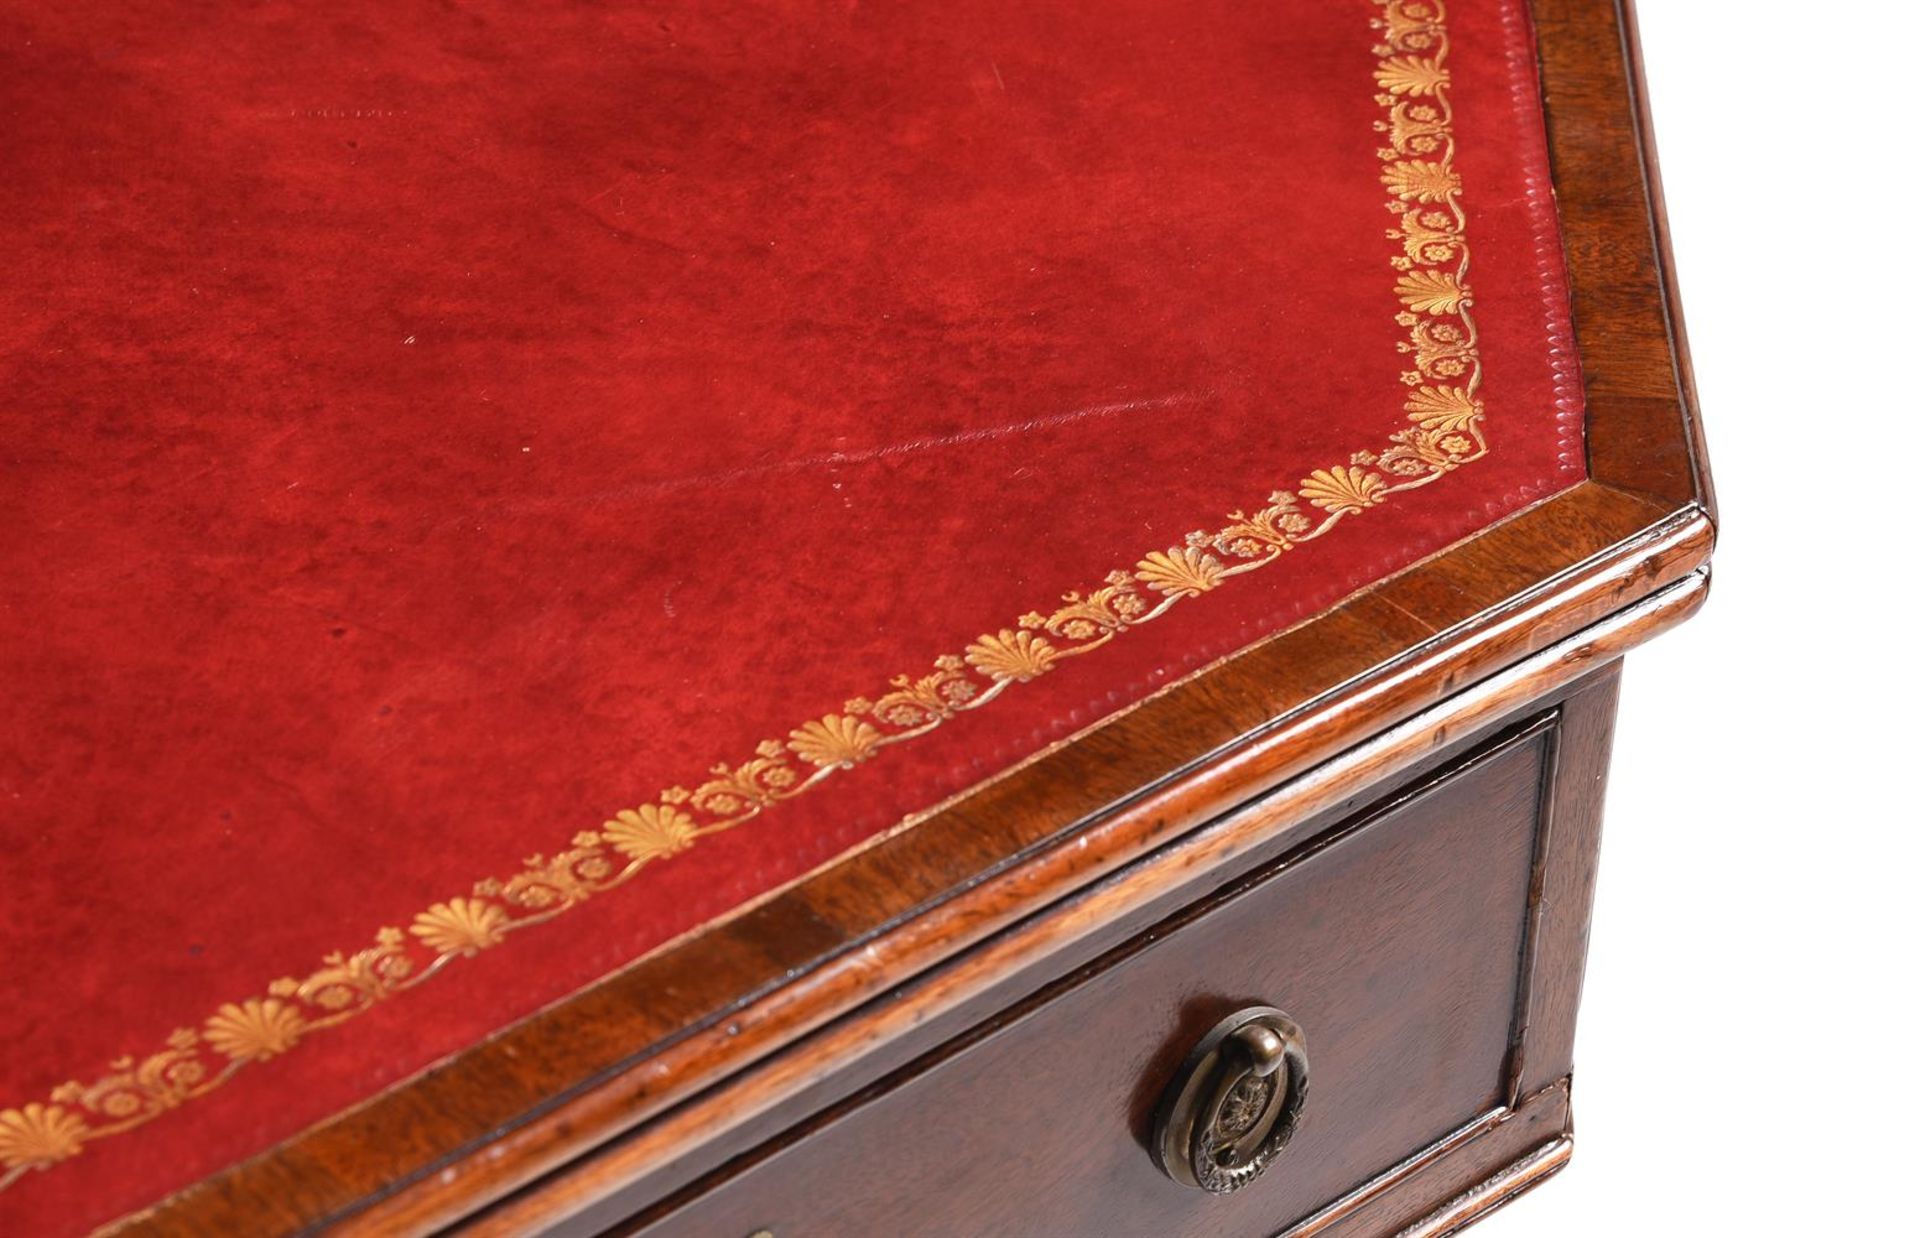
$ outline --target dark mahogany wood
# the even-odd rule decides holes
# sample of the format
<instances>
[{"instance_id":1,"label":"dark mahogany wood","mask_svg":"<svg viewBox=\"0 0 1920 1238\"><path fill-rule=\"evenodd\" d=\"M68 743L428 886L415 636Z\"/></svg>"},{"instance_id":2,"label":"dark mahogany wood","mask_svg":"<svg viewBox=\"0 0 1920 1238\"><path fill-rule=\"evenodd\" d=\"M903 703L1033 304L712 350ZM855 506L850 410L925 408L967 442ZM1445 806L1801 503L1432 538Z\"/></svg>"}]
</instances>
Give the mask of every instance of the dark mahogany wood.
<instances>
[{"instance_id":1,"label":"dark mahogany wood","mask_svg":"<svg viewBox=\"0 0 1920 1238\"><path fill-rule=\"evenodd\" d=\"M1531 961L1521 1017L1517 1024L1510 1103L1571 1076L1575 1021L1585 963L1599 848L1599 834L1618 687L1618 676L1611 676L1562 703L1553 757L1553 795L1547 809L1533 895L1536 955Z\"/></svg>"},{"instance_id":2,"label":"dark mahogany wood","mask_svg":"<svg viewBox=\"0 0 1920 1238\"><path fill-rule=\"evenodd\" d=\"M1313 778L1299 780L1100 881L1046 914L1012 927L979 948L740 1076L724 1089L677 1109L576 1166L536 1184L471 1222L473 1233L514 1234L596 1215L602 1224L764 1140L767 1133L824 1108L910 1059L1026 997L1044 978L1062 975L1303 839L1325 830L1408 780L1423 777L1522 713L1545 709L1577 689L1598 663L1646 634L1644 622L1672 622L1701 596L1697 582L1656 595L1574 643L1545 653L1337 760ZM1590 768L1574 767L1583 796L1554 797L1597 810ZM1544 950L1543 965L1564 966L1565 951ZM1551 868L1542 865L1540 890L1548 890ZM1600 745L1586 742L1568 750L1594 752Z\"/></svg>"},{"instance_id":3,"label":"dark mahogany wood","mask_svg":"<svg viewBox=\"0 0 1920 1238\"><path fill-rule=\"evenodd\" d=\"M1698 502L1711 514L1713 498L1668 244L1655 154L1630 4L1588 0L1533 0L1561 228L1571 270L1574 325L1589 406L1588 463L1592 479L1675 503Z\"/></svg>"},{"instance_id":4,"label":"dark mahogany wood","mask_svg":"<svg viewBox=\"0 0 1920 1238\"><path fill-rule=\"evenodd\" d=\"M1391 1189L1369 1197L1324 1232L1332 1238L1357 1238L1362 1235L1392 1234L1399 1238L1439 1238L1490 1212L1563 1168L1572 1150L1568 1089L1561 1085L1530 1096L1483 1131L1410 1169Z\"/></svg>"},{"instance_id":5,"label":"dark mahogany wood","mask_svg":"<svg viewBox=\"0 0 1920 1238\"><path fill-rule=\"evenodd\" d=\"M1576 329L1587 379L1590 480L1227 661L742 913L679 941L433 1070L127 1220L124 1230L139 1233L420 1232L469 1218L480 1232L510 1232L572 1213L657 1170L688 1130L709 1130L744 1147L765 1135L761 1116L871 1057L870 1073L900 1065L886 1050L915 1021L956 1019L962 996L990 993L993 967L1013 973L1036 942L1079 940L1063 929L1014 934L1048 912L1065 917L1142 859L1193 845L1224 812L1263 796L1291 805L1292 824L1359 801L1456 740L1692 611L1703 593L1715 522L1666 259L1628 21L1609 0L1535 0L1556 190L1567 238ZM1528 998L1544 1044L1569 1026L1579 967L1560 957L1558 971L1538 975ZM1550 941L1585 893L1580 874L1557 873L1541 871ZM1520 1090L1550 1086L1565 1070L1529 1039ZM918 982L932 1006L917 1012L891 996Z\"/></svg>"},{"instance_id":6,"label":"dark mahogany wood","mask_svg":"<svg viewBox=\"0 0 1920 1238\"><path fill-rule=\"evenodd\" d=\"M1024 1007L1051 1000L1054 990L1075 986L1104 954L1126 954L1128 939L1170 919L1191 923L1197 890L1209 899L1290 851L1299 854L1351 824L1369 794L1396 805L1450 771L1474 768L1490 747L1503 751L1529 739L1545 744L1527 797L1541 808L1537 832L1530 817L1528 871L1506 912L1512 957L1497 977L1508 997L1497 1018L1480 1027L1479 1051L1502 1066L1479 1084L1490 1107L1458 1116L1474 1133L1459 1143L1478 1145L1513 1117L1507 1107L1524 1091L1528 1045L1535 1061L1564 1060L1570 1047L1571 1021L1545 1016L1565 1005L1567 976L1577 977L1587 906L1572 899L1549 913L1547 903L1591 871L1598 824L1597 758L1604 757L1613 701L1613 674L1575 657L1584 673L1556 691L1534 697L1523 711L1536 725L1516 724L1511 706L1457 727L1452 738L1391 779L1374 779L1367 791L1336 797L1321 814L1289 819L1284 807L1261 803L1209 826L1181 853L1146 860L1069 905L1092 930L1023 972L1000 966L994 983L957 1009L917 1022L841 1074L803 1089L782 1078L769 1086L784 1100L738 1139L710 1138L652 1175L627 1178L604 1198L565 1218L557 1233L594 1234L733 1154L747 1163L766 1156L752 1147L792 1118L811 1131L821 1111L856 1107L869 1095L900 1087L880 1076L922 1054L938 1060L1006 1025ZM563 1215L554 1197L584 1197L625 1174L617 1151L586 1177L565 1175L477 1218L473 1233L514 1233ZM1329 1225L1350 1212L1372 1212L1375 1194L1412 1192L1421 1210L1443 1202L1463 1186L1454 1176L1421 1170L1432 1189L1406 1187L1418 1166L1401 1166L1381 1189L1356 1193L1314 1225ZM1129 1075L1126 1105L1148 1104L1178 1056L1174 1043L1197 1035L1218 1011L1199 1007L1160 1048L1160 1060ZM1457 936L1435 922L1435 943L1456 954L1499 933L1501 909L1489 901L1477 904L1479 919ZM922 1012L932 1007L920 991L940 987L939 975L897 995L902 1005ZM1129 880L1151 891L1145 901L1130 905L1112 892ZM1022 1075L1022 1086L1044 1105L1058 1104L1045 1082ZM1486 847L1469 847L1453 858L1468 870L1486 859ZM1498 815L1498 797L1481 796L1463 813ZM1478 1164L1450 1146L1419 1157ZM1142 1139L1143 1113L1136 1106L1121 1123ZM1352 936L1363 943L1382 929L1356 907L1365 928ZM1397 1155L1414 1156L1426 1140L1403 1137ZM1140 977L1128 982L1144 999L1154 996L1153 981ZM1319 879L1303 864L1295 877L1309 891ZM1351 1186L1369 1169L1361 1162L1349 1164ZM1380 1028L1394 1027L1393 1014L1377 1011ZM1152 1168L1127 1160L1122 1175ZM1532 926L1526 950L1519 945L1521 927ZM1320 959L1300 966L1324 970L1334 965ZM926 1111L946 1114L950 1106L932 1102Z\"/></svg>"},{"instance_id":7,"label":"dark mahogany wood","mask_svg":"<svg viewBox=\"0 0 1920 1238\"><path fill-rule=\"evenodd\" d=\"M1528 726L1425 785L1323 835L1172 917L797 1130L617 1233L654 1238L767 1231L806 1234L1053 1234L1264 1235L1298 1220L1505 1103L1509 1038L1521 992L1533 864L1551 755L1551 726ZM1238 1007L1276 1003L1306 1029L1312 1091L1300 1130L1267 1177L1231 1196L1210 1197L1166 1179L1144 1154L1153 1110L1165 1082L1205 1030Z\"/></svg>"}]
</instances>

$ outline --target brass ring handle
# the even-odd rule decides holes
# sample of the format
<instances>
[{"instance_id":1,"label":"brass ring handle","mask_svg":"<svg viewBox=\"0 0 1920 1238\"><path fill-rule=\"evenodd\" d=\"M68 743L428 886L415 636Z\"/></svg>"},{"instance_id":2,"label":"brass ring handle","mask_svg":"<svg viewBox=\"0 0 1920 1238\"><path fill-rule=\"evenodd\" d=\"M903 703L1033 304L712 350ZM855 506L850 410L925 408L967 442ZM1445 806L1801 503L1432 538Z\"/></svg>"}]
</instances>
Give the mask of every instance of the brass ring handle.
<instances>
[{"instance_id":1,"label":"brass ring handle","mask_svg":"<svg viewBox=\"0 0 1920 1238\"><path fill-rule=\"evenodd\" d=\"M1217 1194L1234 1192L1259 1177L1285 1147L1299 1123L1307 1095L1308 1071L1303 1031L1289 1016L1274 1007L1256 1006L1239 1010L1216 1025L1195 1047L1163 1095L1155 1119L1152 1150L1156 1164L1176 1182Z\"/></svg>"}]
</instances>

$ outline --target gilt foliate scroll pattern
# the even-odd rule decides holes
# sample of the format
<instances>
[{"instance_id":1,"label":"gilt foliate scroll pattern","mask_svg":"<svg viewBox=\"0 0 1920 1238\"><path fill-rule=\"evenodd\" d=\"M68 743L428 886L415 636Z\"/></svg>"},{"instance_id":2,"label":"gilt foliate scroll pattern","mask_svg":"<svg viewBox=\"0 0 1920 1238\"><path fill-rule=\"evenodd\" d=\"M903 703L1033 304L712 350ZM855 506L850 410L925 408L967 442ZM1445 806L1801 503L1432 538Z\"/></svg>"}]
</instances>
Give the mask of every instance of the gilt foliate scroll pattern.
<instances>
[{"instance_id":1,"label":"gilt foliate scroll pattern","mask_svg":"<svg viewBox=\"0 0 1920 1238\"><path fill-rule=\"evenodd\" d=\"M1391 222L1394 320L1403 330L1405 425L1382 443L1271 492L1261 504L1231 511L1219 527L1189 532L1181 544L1150 551L1136 562L933 661L930 671L896 675L883 688L763 742L743 761L715 764L703 778L662 791L654 802L617 810L596 829L581 830L560 851L530 856L512 876L488 879L417 914L409 925L383 927L364 950L330 953L311 973L274 980L263 994L223 1005L199 1026L177 1029L158 1052L115 1060L96 1080L61 1084L43 1100L0 1110L0 1187L80 1154L87 1142L134 1128L220 1086L248 1064L288 1052L321 1031L423 983L457 960L478 954L695 847L703 837L738 827L891 746L914 739L1167 613L1178 604L1266 566L1343 523L1486 455L1480 355L1468 281L1469 252L1455 148L1445 8L1438 0L1377 0L1373 77L1382 116L1374 124Z\"/></svg>"},{"instance_id":2,"label":"gilt foliate scroll pattern","mask_svg":"<svg viewBox=\"0 0 1920 1238\"><path fill-rule=\"evenodd\" d=\"M1375 19L1377 102L1387 115L1373 124L1383 143L1377 150L1395 224L1386 233L1400 250L1390 261L1398 273L1394 290L1403 307L1396 320L1408 336L1397 346L1413 365L1400 376L1410 390L1403 408L1412 426L1393 435L1392 445L1371 460L1354 459L1394 477L1390 491L1425 484L1486 453L1479 339L1467 277L1470 261L1461 180L1456 167L1445 7L1439 0L1382 0L1383 15Z\"/></svg>"}]
</instances>

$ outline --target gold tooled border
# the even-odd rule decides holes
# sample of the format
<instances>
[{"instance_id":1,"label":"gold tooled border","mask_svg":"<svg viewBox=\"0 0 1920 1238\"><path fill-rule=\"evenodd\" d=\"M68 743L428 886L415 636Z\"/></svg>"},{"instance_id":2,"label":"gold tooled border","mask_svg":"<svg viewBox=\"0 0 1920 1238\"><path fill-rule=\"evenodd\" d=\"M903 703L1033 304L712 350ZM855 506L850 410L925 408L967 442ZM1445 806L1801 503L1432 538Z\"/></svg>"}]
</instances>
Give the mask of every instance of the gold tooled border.
<instances>
[{"instance_id":1,"label":"gold tooled border","mask_svg":"<svg viewBox=\"0 0 1920 1238\"><path fill-rule=\"evenodd\" d=\"M930 674L896 676L881 690L760 744L749 759L715 765L698 785L670 787L655 802L621 811L551 855L534 855L509 878L490 877L418 914L407 928L383 927L366 949L329 953L309 975L276 979L259 995L224 1004L199 1027L177 1029L159 1052L117 1059L93 1082L67 1081L42 1100L0 1111L0 1188L80 1154L88 1142L130 1130L223 1085L247 1064L275 1056L517 933L630 881L642 868L686 851L707 835L732 829L890 746L918 737L1167 613L1177 604L1265 566L1400 492L1424 486L1487 454L1478 339L1466 277L1470 260L1455 151L1446 11L1442 0L1376 0L1375 98L1385 114L1374 123L1391 214L1401 352L1409 356L1404 407L1409 422L1380 449L1355 452L1346 463L1315 470L1292 490L1277 490L1253 510L1234 510L1219 529L1197 531L1041 611L935 660Z\"/></svg>"}]
</instances>

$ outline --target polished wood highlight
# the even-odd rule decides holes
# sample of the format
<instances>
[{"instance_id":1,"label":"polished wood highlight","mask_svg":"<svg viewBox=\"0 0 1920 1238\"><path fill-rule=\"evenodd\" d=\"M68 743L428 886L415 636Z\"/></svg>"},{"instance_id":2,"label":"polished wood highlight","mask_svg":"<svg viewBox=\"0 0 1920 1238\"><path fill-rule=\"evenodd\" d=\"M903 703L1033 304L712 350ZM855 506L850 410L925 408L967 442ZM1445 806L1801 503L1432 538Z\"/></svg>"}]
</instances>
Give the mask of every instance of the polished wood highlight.
<instances>
[{"instance_id":1,"label":"polished wood highlight","mask_svg":"<svg viewBox=\"0 0 1920 1238\"><path fill-rule=\"evenodd\" d=\"M1511 1201L1565 1167L1572 1155L1572 1138L1565 1136L1527 1155L1423 1219L1401 1231L1400 1238L1444 1238Z\"/></svg>"}]
</instances>

